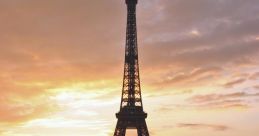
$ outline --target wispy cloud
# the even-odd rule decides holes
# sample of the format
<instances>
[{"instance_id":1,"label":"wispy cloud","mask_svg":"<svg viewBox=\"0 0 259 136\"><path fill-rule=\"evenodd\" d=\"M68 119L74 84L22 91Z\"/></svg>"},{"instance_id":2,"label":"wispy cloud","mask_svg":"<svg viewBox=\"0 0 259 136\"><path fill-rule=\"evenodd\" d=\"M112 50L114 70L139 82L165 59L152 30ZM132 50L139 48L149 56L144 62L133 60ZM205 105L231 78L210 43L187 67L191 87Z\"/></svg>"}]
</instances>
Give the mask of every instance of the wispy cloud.
<instances>
[{"instance_id":1,"label":"wispy cloud","mask_svg":"<svg viewBox=\"0 0 259 136\"><path fill-rule=\"evenodd\" d=\"M259 85L255 85L254 88L259 90Z\"/></svg>"},{"instance_id":2,"label":"wispy cloud","mask_svg":"<svg viewBox=\"0 0 259 136\"><path fill-rule=\"evenodd\" d=\"M233 87L233 86L241 84L245 82L247 80L243 78L242 79L238 79L231 81L228 82L224 84L224 87Z\"/></svg>"},{"instance_id":3,"label":"wispy cloud","mask_svg":"<svg viewBox=\"0 0 259 136\"><path fill-rule=\"evenodd\" d=\"M159 85L165 86L165 85L169 86L172 85L176 85L184 83L185 84L190 83L194 84L198 82L202 82L200 81L205 80L209 77L212 78L217 75L222 71L222 69L218 67L209 67L207 68L196 68L189 72L188 72L170 73L165 76L162 79L162 81L156 83L156 85L161 86Z\"/></svg>"},{"instance_id":4,"label":"wispy cloud","mask_svg":"<svg viewBox=\"0 0 259 136\"><path fill-rule=\"evenodd\" d=\"M201 95L197 95L190 98L189 101L197 103L209 102L214 101L229 100L227 99L239 98L254 97L259 97L259 93L253 93L239 92L235 92L237 93L223 94L215 94Z\"/></svg>"},{"instance_id":5,"label":"wispy cloud","mask_svg":"<svg viewBox=\"0 0 259 136\"><path fill-rule=\"evenodd\" d=\"M221 94L215 94L201 95L197 95L190 97L190 98L186 100L189 101L193 107L202 108L212 108L217 109L217 108L221 109L240 108L244 109L245 108L249 108L251 104L248 100L252 100L257 98L259 97L259 93L253 93L239 92L235 92L237 93Z\"/></svg>"},{"instance_id":6,"label":"wispy cloud","mask_svg":"<svg viewBox=\"0 0 259 136\"><path fill-rule=\"evenodd\" d=\"M181 123L177 125L177 127L182 128L198 129L211 129L217 131L225 131L231 128L227 127L229 126L222 125L208 124L204 124L188 123Z\"/></svg>"},{"instance_id":7,"label":"wispy cloud","mask_svg":"<svg viewBox=\"0 0 259 136\"><path fill-rule=\"evenodd\" d=\"M249 79L254 80L258 79L259 77L259 72L256 72L252 74L249 78Z\"/></svg>"},{"instance_id":8,"label":"wispy cloud","mask_svg":"<svg viewBox=\"0 0 259 136\"><path fill-rule=\"evenodd\" d=\"M171 112L169 113L179 110L196 109L204 111L209 110L209 111L214 110L231 110L240 109L244 110L245 109L251 108L253 107L253 103L251 103L251 101L256 102L259 97L259 93L254 93L238 92L234 92L236 93L222 94L215 94L199 95L195 95L188 98L184 101L180 103L168 104L163 105L159 107L156 111L161 112L159 113Z\"/></svg>"}]
</instances>

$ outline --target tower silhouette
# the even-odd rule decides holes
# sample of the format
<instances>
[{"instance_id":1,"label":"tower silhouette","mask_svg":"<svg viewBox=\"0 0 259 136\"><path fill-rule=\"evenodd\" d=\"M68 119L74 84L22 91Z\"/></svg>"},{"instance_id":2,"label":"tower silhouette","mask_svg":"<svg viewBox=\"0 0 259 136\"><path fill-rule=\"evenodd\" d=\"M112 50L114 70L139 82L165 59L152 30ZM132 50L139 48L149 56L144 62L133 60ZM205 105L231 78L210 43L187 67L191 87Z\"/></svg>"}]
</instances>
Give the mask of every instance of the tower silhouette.
<instances>
[{"instance_id":1,"label":"tower silhouette","mask_svg":"<svg viewBox=\"0 0 259 136\"><path fill-rule=\"evenodd\" d=\"M118 119L116 127L114 134L114 136L125 136L126 132L126 129L137 129L138 136L149 136L149 134L146 123L145 119L147 118L147 114L143 110L143 106L142 102L140 82L139 71L138 56L137 39L136 16L136 6L138 2L138 0L126 0L127 10L127 21L126 40L125 57L124 72L122 92L120 108L120 110L116 115L117 119Z\"/></svg>"}]
</instances>

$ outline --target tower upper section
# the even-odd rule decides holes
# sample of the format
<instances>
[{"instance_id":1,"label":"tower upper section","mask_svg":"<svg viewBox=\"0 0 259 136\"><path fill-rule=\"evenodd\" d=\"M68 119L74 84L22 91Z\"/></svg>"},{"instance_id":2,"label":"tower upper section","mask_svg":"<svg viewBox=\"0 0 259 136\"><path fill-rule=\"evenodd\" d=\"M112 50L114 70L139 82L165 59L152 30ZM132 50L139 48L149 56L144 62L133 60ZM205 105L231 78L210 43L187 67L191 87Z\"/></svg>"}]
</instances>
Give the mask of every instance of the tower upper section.
<instances>
[{"instance_id":1,"label":"tower upper section","mask_svg":"<svg viewBox=\"0 0 259 136\"><path fill-rule=\"evenodd\" d=\"M137 34L136 13L136 5L138 1L139 0L126 0L127 8L127 22L126 37L125 58L124 72L123 85L122 91L121 108L121 112L122 110L135 109L137 112L139 109L143 110L141 92L140 81L139 72L138 55Z\"/></svg>"},{"instance_id":2,"label":"tower upper section","mask_svg":"<svg viewBox=\"0 0 259 136\"><path fill-rule=\"evenodd\" d=\"M138 2L138 0L126 0L126 4L137 4Z\"/></svg>"}]
</instances>

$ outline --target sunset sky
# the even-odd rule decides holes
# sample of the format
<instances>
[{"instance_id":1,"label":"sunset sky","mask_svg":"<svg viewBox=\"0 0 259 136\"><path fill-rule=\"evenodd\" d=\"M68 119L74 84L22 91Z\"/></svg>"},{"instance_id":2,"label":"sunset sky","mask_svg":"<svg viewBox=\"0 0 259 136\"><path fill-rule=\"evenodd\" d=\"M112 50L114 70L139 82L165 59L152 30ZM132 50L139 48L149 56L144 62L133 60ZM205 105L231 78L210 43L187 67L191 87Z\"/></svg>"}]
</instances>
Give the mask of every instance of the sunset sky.
<instances>
[{"instance_id":1,"label":"sunset sky","mask_svg":"<svg viewBox=\"0 0 259 136\"><path fill-rule=\"evenodd\" d=\"M119 108L122 83L126 27L126 6L124 0L0 0L0 136L112 136L117 122L115 115ZM139 0L137 11L139 54L141 81L144 109L148 114L147 123L151 136L258 136L259 128L259 0ZM133 131L128 131L127 136L135 136Z\"/></svg>"}]
</instances>

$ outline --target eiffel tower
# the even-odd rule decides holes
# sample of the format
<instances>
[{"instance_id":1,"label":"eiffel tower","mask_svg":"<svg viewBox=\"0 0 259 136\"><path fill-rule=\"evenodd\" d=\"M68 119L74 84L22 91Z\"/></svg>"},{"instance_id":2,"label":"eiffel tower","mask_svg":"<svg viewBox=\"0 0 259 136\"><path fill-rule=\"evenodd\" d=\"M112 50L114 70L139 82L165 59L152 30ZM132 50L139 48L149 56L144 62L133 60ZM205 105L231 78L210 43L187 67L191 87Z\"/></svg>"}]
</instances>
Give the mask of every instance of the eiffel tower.
<instances>
[{"instance_id":1,"label":"eiffel tower","mask_svg":"<svg viewBox=\"0 0 259 136\"><path fill-rule=\"evenodd\" d=\"M138 136L149 136L149 134L146 123L145 119L147 118L147 113L143 112L143 107L141 93L140 80L139 73L138 56L137 39L136 16L136 6L138 2L138 0L126 0L127 10L127 23L126 42L125 57L124 72L123 83L122 94L121 99L120 110L116 115L117 119L118 119L116 127L114 134L114 136L125 136L127 128L128 129L137 129Z\"/></svg>"}]
</instances>

